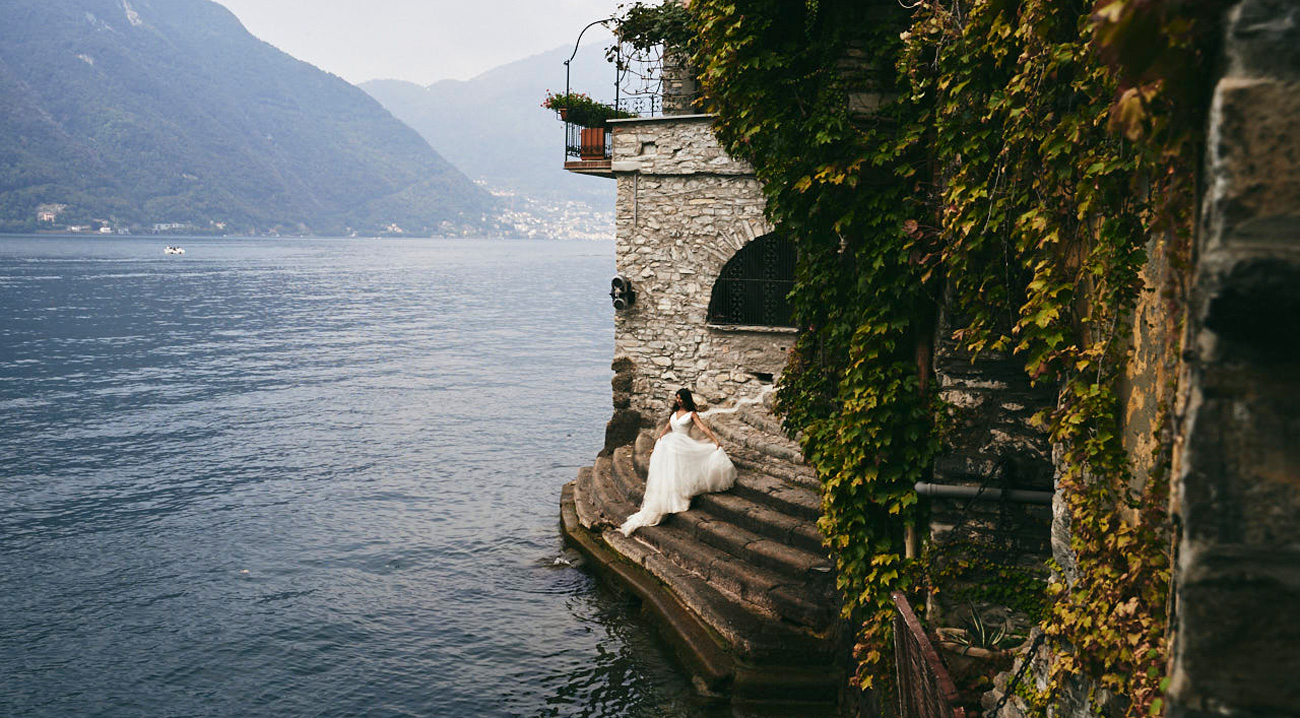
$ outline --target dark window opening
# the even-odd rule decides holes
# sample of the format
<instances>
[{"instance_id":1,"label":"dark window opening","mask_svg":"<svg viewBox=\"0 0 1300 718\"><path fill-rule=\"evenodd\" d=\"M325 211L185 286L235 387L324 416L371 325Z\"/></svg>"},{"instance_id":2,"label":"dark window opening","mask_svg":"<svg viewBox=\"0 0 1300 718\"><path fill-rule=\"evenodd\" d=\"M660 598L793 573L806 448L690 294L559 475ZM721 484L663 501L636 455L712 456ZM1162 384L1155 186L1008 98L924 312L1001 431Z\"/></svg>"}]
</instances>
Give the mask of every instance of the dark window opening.
<instances>
[{"instance_id":1,"label":"dark window opening","mask_svg":"<svg viewBox=\"0 0 1300 718\"><path fill-rule=\"evenodd\" d=\"M708 322L712 324L784 327L794 326L791 307L787 297L793 289L796 251L792 242L775 234L768 234L753 240L738 251L724 266L713 288L708 313Z\"/></svg>"}]
</instances>

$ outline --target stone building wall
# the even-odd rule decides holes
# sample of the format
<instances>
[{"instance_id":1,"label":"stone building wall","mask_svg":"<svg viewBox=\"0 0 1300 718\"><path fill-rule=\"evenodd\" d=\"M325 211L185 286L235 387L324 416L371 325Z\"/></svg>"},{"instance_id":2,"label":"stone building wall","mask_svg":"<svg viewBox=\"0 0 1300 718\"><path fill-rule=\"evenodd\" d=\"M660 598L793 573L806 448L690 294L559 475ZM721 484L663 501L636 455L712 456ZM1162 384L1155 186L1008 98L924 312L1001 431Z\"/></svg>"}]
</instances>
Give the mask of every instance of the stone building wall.
<instances>
[{"instance_id":1,"label":"stone building wall","mask_svg":"<svg viewBox=\"0 0 1300 718\"><path fill-rule=\"evenodd\" d=\"M1131 489L1136 492L1142 491L1156 473L1169 471L1171 458L1172 428L1181 410L1178 406L1179 374L1186 312L1187 240L1174 234L1162 234L1151 238L1146 247L1148 259L1140 274L1144 289L1135 306L1128 359L1119 389L1123 404L1122 439L1132 475Z\"/></svg>"},{"instance_id":2,"label":"stone building wall","mask_svg":"<svg viewBox=\"0 0 1300 718\"><path fill-rule=\"evenodd\" d=\"M1175 495L1183 531L1176 572L1177 616L1169 710L1171 716L1300 715L1300 624L1295 610L1300 604L1300 353L1300 7L1294 0L1244 0L1233 5L1226 15L1222 74L1215 84L1206 149L1205 192L1196 246L1197 266L1189 320L1187 408L1175 460Z\"/></svg>"},{"instance_id":3,"label":"stone building wall","mask_svg":"<svg viewBox=\"0 0 1300 718\"><path fill-rule=\"evenodd\" d=\"M1125 448L1133 474L1133 489L1140 490L1153 471L1172 471L1171 508L1181 532L1175 563L1169 716L1300 715L1300 656L1293 648L1300 635L1293 609L1300 601L1300 368L1300 122L1300 5L1282 0L1243 0L1226 12L1222 75L1215 82L1203 172L1202 213L1194 248L1169 235L1151 239L1123 387ZM1076 718L1107 714L1106 694L1078 680L1055 709L1054 716ZM1055 558L1070 579L1069 522L1059 511L1053 526Z\"/></svg>"},{"instance_id":4,"label":"stone building wall","mask_svg":"<svg viewBox=\"0 0 1300 718\"><path fill-rule=\"evenodd\" d=\"M636 424L647 427L664 419L676 389L686 387L711 406L758 395L782 369L795 338L793 330L710 327L706 320L712 287L725 263L743 246L772 229L764 217L764 197L749 165L729 157L713 137L711 116L689 115L614 121L612 168L618 183L616 207L616 270L633 282L635 303L615 316L615 420L623 426L618 441Z\"/></svg>"},{"instance_id":5,"label":"stone building wall","mask_svg":"<svg viewBox=\"0 0 1300 718\"><path fill-rule=\"evenodd\" d=\"M939 399L949 408L941 449L934 461L932 482L936 485L1045 493L1053 492L1054 469L1051 446L1045 431L1031 421L1035 414L1056 404L1056 388L1049 384L1032 385L1025 371L1023 359L1010 353L988 352L974 359L953 340L953 306L947 305L940 314L933 361ZM1048 505L988 497L982 500L933 497L928 500L932 542L969 541L1000 549L1006 562L1041 568L1050 554L1052 511Z\"/></svg>"}]
</instances>

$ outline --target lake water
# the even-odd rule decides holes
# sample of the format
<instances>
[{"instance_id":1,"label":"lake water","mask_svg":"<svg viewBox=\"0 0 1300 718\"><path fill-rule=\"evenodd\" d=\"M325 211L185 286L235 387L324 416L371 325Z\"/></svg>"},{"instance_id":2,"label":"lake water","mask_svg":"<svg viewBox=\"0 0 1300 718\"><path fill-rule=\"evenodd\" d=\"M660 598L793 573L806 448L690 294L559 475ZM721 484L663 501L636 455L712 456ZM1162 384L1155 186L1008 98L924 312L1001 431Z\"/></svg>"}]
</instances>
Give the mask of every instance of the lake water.
<instances>
[{"instance_id":1,"label":"lake water","mask_svg":"<svg viewBox=\"0 0 1300 718\"><path fill-rule=\"evenodd\" d=\"M708 716L630 602L574 567L557 531L559 488L596 456L610 411L612 309L606 296L614 270L612 243L451 240L327 240L185 239L185 256L164 256L165 238L9 238L0 241L0 716L16 717Z\"/></svg>"}]
</instances>

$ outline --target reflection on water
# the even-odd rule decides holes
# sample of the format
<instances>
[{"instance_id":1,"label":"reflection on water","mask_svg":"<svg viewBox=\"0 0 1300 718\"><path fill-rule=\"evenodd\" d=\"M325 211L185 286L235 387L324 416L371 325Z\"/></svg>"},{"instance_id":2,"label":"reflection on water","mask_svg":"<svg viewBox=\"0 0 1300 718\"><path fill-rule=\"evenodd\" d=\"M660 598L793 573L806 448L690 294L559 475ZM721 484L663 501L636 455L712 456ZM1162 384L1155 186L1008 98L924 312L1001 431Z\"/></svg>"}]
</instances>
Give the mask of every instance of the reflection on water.
<instances>
[{"instance_id":1,"label":"reflection on water","mask_svg":"<svg viewBox=\"0 0 1300 718\"><path fill-rule=\"evenodd\" d=\"M719 712L700 704L627 600L596 584L558 538L559 487L598 451L608 413L612 322L605 291L614 267L609 243L410 240L186 240L183 258L162 255L163 242L146 239L4 238L0 240L0 443L0 676L0 716L710 716Z\"/></svg>"}]
</instances>

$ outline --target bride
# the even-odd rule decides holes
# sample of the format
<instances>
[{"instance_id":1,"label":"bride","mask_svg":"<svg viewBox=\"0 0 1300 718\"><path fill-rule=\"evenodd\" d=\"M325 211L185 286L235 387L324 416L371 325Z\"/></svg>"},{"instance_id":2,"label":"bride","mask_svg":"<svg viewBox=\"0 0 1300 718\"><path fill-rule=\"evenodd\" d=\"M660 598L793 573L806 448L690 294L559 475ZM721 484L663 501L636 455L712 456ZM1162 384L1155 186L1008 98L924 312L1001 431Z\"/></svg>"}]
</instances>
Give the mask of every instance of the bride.
<instances>
[{"instance_id":1,"label":"bride","mask_svg":"<svg viewBox=\"0 0 1300 718\"><path fill-rule=\"evenodd\" d=\"M645 492L640 510L628 517L619 530L627 537L639 527L657 525L665 515L686 511L689 507L691 498L701 493L723 491L732 487L737 472L716 436L699 417L690 390L683 388L676 393L673 411L651 454ZM692 424L699 427L712 441L714 445L691 438L689 431Z\"/></svg>"}]
</instances>

